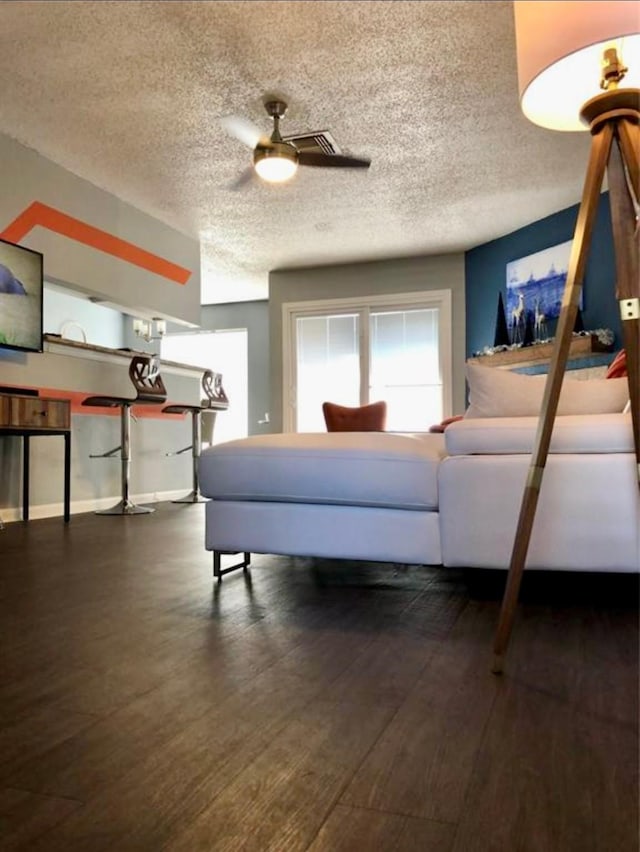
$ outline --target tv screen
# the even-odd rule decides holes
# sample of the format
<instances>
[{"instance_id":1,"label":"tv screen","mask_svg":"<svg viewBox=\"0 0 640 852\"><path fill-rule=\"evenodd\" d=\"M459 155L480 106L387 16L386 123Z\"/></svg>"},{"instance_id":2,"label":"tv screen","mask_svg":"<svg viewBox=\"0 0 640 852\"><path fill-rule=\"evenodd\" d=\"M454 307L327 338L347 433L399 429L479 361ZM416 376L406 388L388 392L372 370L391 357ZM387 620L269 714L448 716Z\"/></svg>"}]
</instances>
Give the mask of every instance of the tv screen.
<instances>
[{"instance_id":1,"label":"tv screen","mask_svg":"<svg viewBox=\"0 0 640 852\"><path fill-rule=\"evenodd\" d=\"M0 239L0 346L18 350L35 351L42 352L43 322L43 256L38 252Z\"/></svg>"}]
</instances>

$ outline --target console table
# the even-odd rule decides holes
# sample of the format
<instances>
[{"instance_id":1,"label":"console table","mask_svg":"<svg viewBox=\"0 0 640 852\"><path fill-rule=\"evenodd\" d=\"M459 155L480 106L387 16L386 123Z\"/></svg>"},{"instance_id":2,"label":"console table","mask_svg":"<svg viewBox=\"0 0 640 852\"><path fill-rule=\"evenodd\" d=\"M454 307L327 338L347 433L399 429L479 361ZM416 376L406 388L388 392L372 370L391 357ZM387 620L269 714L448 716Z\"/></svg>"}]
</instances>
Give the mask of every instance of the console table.
<instances>
[{"instance_id":1,"label":"console table","mask_svg":"<svg viewBox=\"0 0 640 852\"><path fill-rule=\"evenodd\" d=\"M29 479L30 457L30 438L37 436L64 436L64 520L67 524L70 519L70 483L71 449L70 400L50 398L18 393L14 394L0 393L0 436L20 436L23 440L23 520L29 521Z\"/></svg>"}]
</instances>

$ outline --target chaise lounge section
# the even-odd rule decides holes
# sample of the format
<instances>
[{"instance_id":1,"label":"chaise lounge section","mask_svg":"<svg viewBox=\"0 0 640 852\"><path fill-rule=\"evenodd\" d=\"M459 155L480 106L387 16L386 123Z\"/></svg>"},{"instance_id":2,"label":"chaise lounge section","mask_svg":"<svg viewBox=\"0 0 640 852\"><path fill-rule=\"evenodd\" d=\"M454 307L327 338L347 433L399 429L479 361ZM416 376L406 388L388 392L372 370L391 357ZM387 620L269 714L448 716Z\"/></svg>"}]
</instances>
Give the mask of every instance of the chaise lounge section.
<instances>
[{"instance_id":1,"label":"chaise lounge section","mask_svg":"<svg viewBox=\"0 0 640 852\"><path fill-rule=\"evenodd\" d=\"M206 506L206 546L209 550L227 552L249 552L432 564L441 563L437 477L438 467L445 454L443 435L403 435L373 432L338 432L255 436L214 446L203 452L200 463L201 492L212 499Z\"/></svg>"}]
</instances>

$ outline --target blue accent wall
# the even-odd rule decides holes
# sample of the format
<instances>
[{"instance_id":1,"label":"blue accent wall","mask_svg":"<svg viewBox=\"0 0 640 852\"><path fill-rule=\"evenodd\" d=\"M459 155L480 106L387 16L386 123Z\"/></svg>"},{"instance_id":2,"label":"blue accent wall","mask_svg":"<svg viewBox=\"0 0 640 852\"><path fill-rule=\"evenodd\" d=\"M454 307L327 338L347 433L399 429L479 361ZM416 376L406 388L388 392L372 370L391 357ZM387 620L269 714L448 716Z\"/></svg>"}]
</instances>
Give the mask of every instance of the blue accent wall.
<instances>
[{"instance_id":1,"label":"blue accent wall","mask_svg":"<svg viewBox=\"0 0 640 852\"><path fill-rule=\"evenodd\" d=\"M572 239L578 212L577 204L488 243L476 247L465 253L466 304L466 353L468 357L494 342L498 297L501 291L506 306L506 263ZM615 335L615 350L621 346L621 332L618 306L615 300L615 263L608 192L603 193L600 198L583 286L583 320L585 329L611 328ZM551 335L556 331L552 325L547 332Z\"/></svg>"}]
</instances>

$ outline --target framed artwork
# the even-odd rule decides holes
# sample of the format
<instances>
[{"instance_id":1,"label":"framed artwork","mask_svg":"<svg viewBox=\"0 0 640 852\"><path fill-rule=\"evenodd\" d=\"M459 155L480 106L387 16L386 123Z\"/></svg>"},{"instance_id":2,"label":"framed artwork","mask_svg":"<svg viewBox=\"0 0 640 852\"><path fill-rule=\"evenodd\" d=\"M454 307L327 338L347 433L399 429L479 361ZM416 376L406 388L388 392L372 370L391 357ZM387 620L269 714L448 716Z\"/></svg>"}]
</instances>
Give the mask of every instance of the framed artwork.
<instances>
[{"instance_id":1,"label":"framed artwork","mask_svg":"<svg viewBox=\"0 0 640 852\"><path fill-rule=\"evenodd\" d=\"M559 316L568 269L572 239L506 264L507 293L506 314L507 324L513 340L522 339L518 331L525 328L528 320L537 330L546 322ZM582 309L582 294L580 308Z\"/></svg>"}]
</instances>

